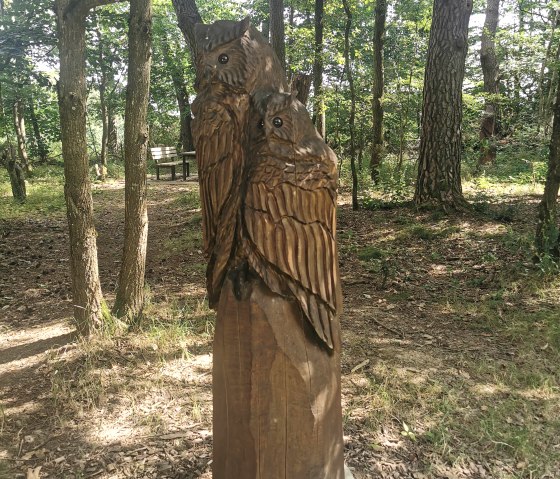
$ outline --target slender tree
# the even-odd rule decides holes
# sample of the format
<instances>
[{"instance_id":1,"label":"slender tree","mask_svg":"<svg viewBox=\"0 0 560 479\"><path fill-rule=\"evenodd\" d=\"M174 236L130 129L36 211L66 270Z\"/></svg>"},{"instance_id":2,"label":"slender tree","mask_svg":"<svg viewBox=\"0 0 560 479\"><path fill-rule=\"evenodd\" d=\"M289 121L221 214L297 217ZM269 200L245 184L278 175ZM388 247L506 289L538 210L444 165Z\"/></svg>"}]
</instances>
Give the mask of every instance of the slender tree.
<instances>
[{"instance_id":1,"label":"slender tree","mask_svg":"<svg viewBox=\"0 0 560 479\"><path fill-rule=\"evenodd\" d=\"M548 169L543 197L539 206L535 242L535 246L538 254L541 258L545 255L552 255L557 261L560 257L560 253L559 230L557 208L557 200L560 184L560 89L558 87L554 109L553 129L550 143Z\"/></svg>"},{"instance_id":2,"label":"slender tree","mask_svg":"<svg viewBox=\"0 0 560 479\"><path fill-rule=\"evenodd\" d=\"M325 106L323 90L323 72L324 68L323 51L323 28L324 6L324 0L315 0L315 15L314 19L315 33L313 73L314 101L314 106L313 113L316 127L320 135L324 138L326 137L325 112Z\"/></svg>"},{"instance_id":3,"label":"slender tree","mask_svg":"<svg viewBox=\"0 0 560 479\"><path fill-rule=\"evenodd\" d=\"M149 97L150 69L151 64L152 22L151 0L130 0L128 84L126 99L125 125L125 227L123 257L120 272L115 303L113 311L118 317L127 316L132 319L141 313L144 305L145 293L144 283L148 230L147 199L147 185L146 178L148 137L147 112Z\"/></svg>"},{"instance_id":4,"label":"slender tree","mask_svg":"<svg viewBox=\"0 0 560 479\"><path fill-rule=\"evenodd\" d=\"M468 44L467 40L469 20L473 5L471 0L434 0L432 21L425 73L422 116L422 127L417 180L414 199L417 204L434 202L444 207L460 208L467 205L462 193L460 170L461 158L462 88Z\"/></svg>"},{"instance_id":5,"label":"slender tree","mask_svg":"<svg viewBox=\"0 0 560 479\"><path fill-rule=\"evenodd\" d=\"M373 62L373 86L372 91L373 95L372 102L373 123L371 160L370 164L371 178L375 184L379 182L379 169L382 157L383 141L383 119L384 115L382 102L384 87L383 46L387 8L387 0L377 0L375 10Z\"/></svg>"},{"instance_id":6,"label":"slender tree","mask_svg":"<svg viewBox=\"0 0 560 479\"><path fill-rule=\"evenodd\" d=\"M59 46L60 76L58 86L62 147L65 178L65 196L69 229L70 253L70 264L75 325L80 334L86 335L103 327L104 302L99 278L97 252L96 233L93 217L93 208L86 139L86 92L85 69L85 43L86 17L91 8L98 6L117 2L117 0L55 0L55 8Z\"/></svg>"},{"instance_id":7,"label":"slender tree","mask_svg":"<svg viewBox=\"0 0 560 479\"><path fill-rule=\"evenodd\" d=\"M26 174L28 175L32 172L32 168L27 151L26 142L27 141L23 108L23 101L19 98L15 100L13 107L13 119L17 142L17 149L20 163L24 169Z\"/></svg>"},{"instance_id":8,"label":"slender tree","mask_svg":"<svg viewBox=\"0 0 560 479\"><path fill-rule=\"evenodd\" d=\"M499 17L499 12L500 0L487 0L486 15L482 34L480 54L484 85L484 91L486 95L485 104L485 109L481 123L479 136L481 141L481 154L479 158L479 164L483 164L494 163L496 156L496 136L498 133L499 110L498 108L497 97L499 90L498 80L499 70L498 60L495 49L495 40Z\"/></svg>"},{"instance_id":9,"label":"slender tree","mask_svg":"<svg viewBox=\"0 0 560 479\"><path fill-rule=\"evenodd\" d=\"M270 42L273 49L280 61L284 69L286 69L285 37L284 18L284 0L269 0L270 24Z\"/></svg>"},{"instance_id":10,"label":"slender tree","mask_svg":"<svg viewBox=\"0 0 560 479\"><path fill-rule=\"evenodd\" d=\"M345 26L344 45L345 71L349 86L350 92L351 104L349 121L350 143L350 157L352 177L352 204L353 210L359 209L358 194L358 178L356 164L355 113L356 115L356 99L353 75L350 54L350 38L352 26L352 14L348 0L343 0L343 7L347 18Z\"/></svg>"}]
</instances>

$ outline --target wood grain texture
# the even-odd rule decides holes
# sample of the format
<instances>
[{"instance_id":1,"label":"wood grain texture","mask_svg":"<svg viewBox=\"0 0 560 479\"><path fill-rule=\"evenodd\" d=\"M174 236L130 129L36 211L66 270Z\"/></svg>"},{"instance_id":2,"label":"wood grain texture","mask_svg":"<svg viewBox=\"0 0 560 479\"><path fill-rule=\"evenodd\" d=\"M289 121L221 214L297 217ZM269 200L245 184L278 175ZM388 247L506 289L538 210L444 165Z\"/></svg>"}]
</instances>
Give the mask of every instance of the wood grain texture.
<instances>
[{"instance_id":1,"label":"wood grain texture","mask_svg":"<svg viewBox=\"0 0 560 479\"><path fill-rule=\"evenodd\" d=\"M274 293L295 297L319 338L330 348L334 348L334 323L341 308L341 295L338 268L338 258L335 238L336 224L337 173L336 156L317 133L304 106L290 94L276 93L267 98L256 108L262 119L261 138L252 142L256 146L252 153L243 209L244 235L242 240L249 264Z\"/></svg>"},{"instance_id":2,"label":"wood grain texture","mask_svg":"<svg viewBox=\"0 0 560 479\"><path fill-rule=\"evenodd\" d=\"M256 277L250 281L251 293L246 300L238 300L235 295L233 282L228 278L224 284L219 304L214 343L213 381L214 479L340 479L344 477L339 355L334 352L328 353L319 341L297 303L273 293Z\"/></svg>"}]
</instances>

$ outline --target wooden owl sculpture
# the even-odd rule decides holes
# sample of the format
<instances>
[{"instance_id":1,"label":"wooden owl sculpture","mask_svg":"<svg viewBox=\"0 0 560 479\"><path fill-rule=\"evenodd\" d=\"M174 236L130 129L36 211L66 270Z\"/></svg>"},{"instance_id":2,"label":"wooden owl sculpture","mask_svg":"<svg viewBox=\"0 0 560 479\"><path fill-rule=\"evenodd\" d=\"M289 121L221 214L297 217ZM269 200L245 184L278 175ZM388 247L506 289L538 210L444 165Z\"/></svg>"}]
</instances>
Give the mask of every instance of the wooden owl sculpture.
<instances>
[{"instance_id":1,"label":"wooden owl sculpture","mask_svg":"<svg viewBox=\"0 0 560 479\"><path fill-rule=\"evenodd\" d=\"M253 119L257 126L251 124L254 148L251 155L243 209L243 246L249 264L273 292L294 297L320 339L331 349L338 346L338 326L334 325L341 308L341 296L335 235L336 225L337 176L336 157L317 132L304 106L295 98L295 94L275 93L260 101L256 106L261 118Z\"/></svg>"},{"instance_id":2,"label":"wooden owl sculpture","mask_svg":"<svg viewBox=\"0 0 560 479\"><path fill-rule=\"evenodd\" d=\"M211 25L196 24L195 33L197 49L197 97L193 105L194 120L192 126L198 164L201 199L204 248L209 260L207 272L207 285L210 307L215 307L219 299L221 289L230 260L235 254L235 238L241 203L240 188L247 161L247 127L252 95L256 92L286 91L284 72L271 48L258 31L250 25L249 18L239 22L229 21L218 21Z\"/></svg>"}]
</instances>

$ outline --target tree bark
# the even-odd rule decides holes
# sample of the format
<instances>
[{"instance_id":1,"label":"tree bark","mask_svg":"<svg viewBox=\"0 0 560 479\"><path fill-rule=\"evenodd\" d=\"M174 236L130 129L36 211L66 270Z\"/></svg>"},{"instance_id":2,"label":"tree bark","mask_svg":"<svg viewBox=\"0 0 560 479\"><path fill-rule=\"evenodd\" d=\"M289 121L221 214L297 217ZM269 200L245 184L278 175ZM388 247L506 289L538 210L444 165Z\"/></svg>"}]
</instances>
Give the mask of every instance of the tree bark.
<instances>
[{"instance_id":1,"label":"tree bark","mask_svg":"<svg viewBox=\"0 0 560 479\"><path fill-rule=\"evenodd\" d=\"M196 69L196 45L194 31L194 25L197 23L203 23L197 6L194 0L172 0L173 5L178 19L178 25L185 39L190 51L190 55L192 63Z\"/></svg>"},{"instance_id":2,"label":"tree bark","mask_svg":"<svg viewBox=\"0 0 560 479\"><path fill-rule=\"evenodd\" d=\"M537 97L539 98L538 113L538 119L537 132L539 132L541 127L546 125L548 122L548 109L547 98L548 98L545 85L547 79L550 87L550 78L546 79L545 70L548 68L550 74L550 64L553 60L552 56L556 30L560 25L560 9L555 9L553 15L550 36L547 46L546 53L541 65L539 77L539 83ZM557 52L556 62L558 59L558 49ZM551 68L555 73L556 69Z\"/></svg>"},{"instance_id":3,"label":"tree bark","mask_svg":"<svg viewBox=\"0 0 560 479\"><path fill-rule=\"evenodd\" d=\"M499 12L500 0L487 0L486 16L482 34L480 56L484 82L484 91L486 95L485 104L485 109L481 123L479 135L481 142L481 154L479 158L479 165L493 163L496 158L496 137L498 130L499 113L497 99L499 92L498 78L499 70L498 60L495 50L495 39L499 18Z\"/></svg>"},{"instance_id":4,"label":"tree bark","mask_svg":"<svg viewBox=\"0 0 560 479\"><path fill-rule=\"evenodd\" d=\"M141 314L144 305L145 293L144 284L148 229L147 200L147 184L146 180L148 135L147 112L149 97L149 90L151 59L151 39L152 19L151 0L131 0L130 5L129 40L129 61L125 119L125 227L123 255L113 313L119 317L128 316L131 320Z\"/></svg>"},{"instance_id":5,"label":"tree bark","mask_svg":"<svg viewBox=\"0 0 560 479\"><path fill-rule=\"evenodd\" d=\"M424 82L421 137L417 180L414 200L418 205L430 202L438 204L444 208L460 208L468 206L462 193L460 165L461 160L462 88L468 44L467 40L469 19L472 9L472 0L435 0L434 5Z\"/></svg>"},{"instance_id":6,"label":"tree bark","mask_svg":"<svg viewBox=\"0 0 560 479\"><path fill-rule=\"evenodd\" d=\"M559 228L557 210L557 200L560 184L560 88L558 88L554 110L553 129L550 144L548 168L547 177L543 197L539 206L535 240L535 245L539 259L546 255L550 255L557 260L560 258Z\"/></svg>"},{"instance_id":7,"label":"tree bark","mask_svg":"<svg viewBox=\"0 0 560 479\"><path fill-rule=\"evenodd\" d=\"M284 18L284 4L283 0L269 0L270 35L270 42L273 49L281 63L282 67L286 70L285 37Z\"/></svg>"},{"instance_id":8,"label":"tree bark","mask_svg":"<svg viewBox=\"0 0 560 479\"><path fill-rule=\"evenodd\" d=\"M350 55L350 36L352 25L352 15L348 0L343 0L343 6L347 19L345 26L344 43L344 49L345 67L346 75L349 85L351 104L349 120L350 146L350 151L349 149L352 178L352 204L353 210L359 210L358 193L358 178L356 166L355 123L356 103L355 92Z\"/></svg>"},{"instance_id":9,"label":"tree bark","mask_svg":"<svg viewBox=\"0 0 560 479\"><path fill-rule=\"evenodd\" d=\"M72 283L72 294L74 309L74 318L78 332L85 336L96 330L100 330L103 324L104 304L99 278L97 254L96 233L93 217L93 205L89 172L86 137L85 24L88 9L82 8L73 0L57 0L55 4L59 44L60 66L60 77L58 86L62 144L65 178L65 196L69 229L70 251L70 264Z\"/></svg>"},{"instance_id":10,"label":"tree bark","mask_svg":"<svg viewBox=\"0 0 560 479\"><path fill-rule=\"evenodd\" d=\"M384 84L383 53L383 47L387 9L387 0L377 0L375 11L374 36L373 66L372 111L373 115L372 144L370 171L370 175L373 182L377 184L379 180L379 168L382 160L383 138L383 117L384 115L382 103Z\"/></svg>"},{"instance_id":11,"label":"tree bark","mask_svg":"<svg viewBox=\"0 0 560 479\"><path fill-rule=\"evenodd\" d=\"M19 160L27 175L31 174L32 169L27 152L26 143L26 137L25 122L23 114L23 102L18 98L13 105L13 119L16 135Z\"/></svg>"},{"instance_id":12,"label":"tree bark","mask_svg":"<svg viewBox=\"0 0 560 479\"><path fill-rule=\"evenodd\" d=\"M314 103L314 113L315 125L320 135L324 138L326 137L325 110L323 92L323 71L324 67L323 56L323 27L324 5L324 0L315 0L315 15L314 19L315 29L315 44L313 71Z\"/></svg>"}]
</instances>

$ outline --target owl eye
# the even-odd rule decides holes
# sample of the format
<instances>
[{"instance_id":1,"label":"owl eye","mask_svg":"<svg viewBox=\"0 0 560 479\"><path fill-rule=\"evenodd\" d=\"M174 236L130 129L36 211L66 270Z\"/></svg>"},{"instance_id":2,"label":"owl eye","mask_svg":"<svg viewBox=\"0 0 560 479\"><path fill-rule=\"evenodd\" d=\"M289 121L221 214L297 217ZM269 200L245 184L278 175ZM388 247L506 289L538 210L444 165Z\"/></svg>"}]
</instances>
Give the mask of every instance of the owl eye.
<instances>
[{"instance_id":1,"label":"owl eye","mask_svg":"<svg viewBox=\"0 0 560 479\"><path fill-rule=\"evenodd\" d=\"M261 119L258 123L258 128L261 129L264 127L264 120Z\"/></svg>"},{"instance_id":2,"label":"owl eye","mask_svg":"<svg viewBox=\"0 0 560 479\"><path fill-rule=\"evenodd\" d=\"M280 128L283 124L283 120L279 117L275 117L272 121L272 123L276 128Z\"/></svg>"},{"instance_id":3,"label":"owl eye","mask_svg":"<svg viewBox=\"0 0 560 479\"><path fill-rule=\"evenodd\" d=\"M220 54L218 58L218 62L221 64L225 64L228 63L229 59L228 55L226 54Z\"/></svg>"}]
</instances>

